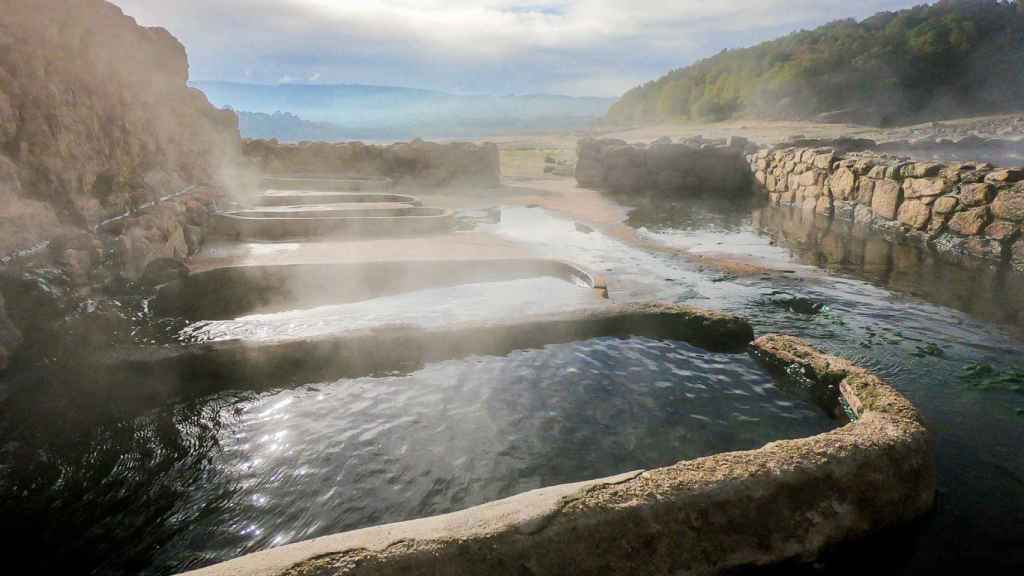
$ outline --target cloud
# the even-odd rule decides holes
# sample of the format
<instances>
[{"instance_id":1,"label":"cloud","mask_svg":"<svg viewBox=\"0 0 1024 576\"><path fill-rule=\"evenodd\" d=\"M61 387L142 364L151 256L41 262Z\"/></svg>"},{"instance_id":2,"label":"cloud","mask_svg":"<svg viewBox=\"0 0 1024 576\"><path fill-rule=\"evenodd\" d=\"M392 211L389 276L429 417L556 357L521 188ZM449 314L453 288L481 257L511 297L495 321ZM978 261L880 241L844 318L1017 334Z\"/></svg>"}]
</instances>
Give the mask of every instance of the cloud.
<instances>
[{"instance_id":1,"label":"cloud","mask_svg":"<svg viewBox=\"0 0 1024 576\"><path fill-rule=\"evenodd\" d=\"M616 95L643 79L652 79L669 70L726 48L748 45L789 30L813 26L841 17L863 17L878 10L906 7L914 3L900 0L865 0L853 6L842 0L675 0L386 0L113 0L143 24L164 26L181 39L190 52L193 78L274 82L281 77L304 78L317 82L396 84L475 92L539 92L568 91L578 94Z\"/></svg>"}]
</instances>

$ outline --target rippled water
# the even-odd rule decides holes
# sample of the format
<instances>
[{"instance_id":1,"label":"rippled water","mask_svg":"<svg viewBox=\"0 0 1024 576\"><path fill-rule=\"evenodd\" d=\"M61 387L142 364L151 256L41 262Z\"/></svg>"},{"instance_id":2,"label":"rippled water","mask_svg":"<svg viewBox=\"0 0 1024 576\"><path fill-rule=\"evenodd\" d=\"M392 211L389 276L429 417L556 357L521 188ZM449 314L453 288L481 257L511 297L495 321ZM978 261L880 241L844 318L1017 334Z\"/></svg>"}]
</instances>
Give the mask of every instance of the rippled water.
<instances>
[{"instance_id":1,"label":"rippled water","mask_svg":"<svg viewBox=\"0 0 1024 576\"><path fill-rule=\"evenodd\" d=\"M587 286L552 277L539 277L510 281L475 283L422 290L356 302L267 314L251 315L231 320L198 322L187 327L181 334L183 340L201 342L234 339L250 341L269 341L313 337L381 326L400 324L431 327L460 322L509 320L520 317L589 307L599 304L598 294Z\"/></svg>"},{"instance_id":2,"label":"rippled water","mask_svg":"<svg viewBox=\"0 0 1024 576\"><path fill-rule=\"evenodd\" d=\"M892 243L848 224L795 210L769 207L735 210L692 203L672 206L639 204L629 223L669 246L742 257L787 269L794 274L731 279L709 285L700 278L691 281L696 293L690 302L727 309L750 318L758 333L784 332L803 337L820 348L848 357L885 378L919 406L936 438L939 491L936 511L880 557L877 549L854 550L827 570L839 573L851 559L885 560L891 573L920 574L952 569L997 574L1019 574L1024 567L1024 454L1017 441L1024 427L1024 279L1020 274L983 267L954 265L915 245ZM820 314L805 314L776 304L781 299L799 298L822 305Z\"/></svg>"},{"instance_id":3,"label":"rippled water","mask_svg":"<svg viewBox=\"0 0 1024 576\"><path fill-rule=\"evenodd\" d=\"M770 439L812 433L829 424L799 398L779 391L743 356L710 355L683 345L643 340L599 340L435 365L410 375L319 384L261 395L218 396L99 427L75 426L82 410L24 416L27 423L0 447L0 511L17 533L7 538L12 550L47 549L38 561L71 573L162 573L317 534L449 510L542 485L661 465L691 455L759 445ZM916 403L935 433L940 492L935 512L906 534L884 536L891 549L881 556L872 542L818 568L829 574L849 571L852 559L890 573L932 573L944 568L991 574L1019 573L1024 564L1024 456L1018 442L1024 423L1024 364L1018 280L999 272L954 267L917 248L886 244L832 222L773 208L705 206L693 204L639 206L629 221L647 241L690 252L739 256L786 272L736 277L707 268L677 251L643 248L579 228L540 209L508 208L488 231L529 244L539 255L576 262L608 276L613 300L661 299L722 309L750 317L758 333L789 332L877 371ZM405 309L415 317L415 297ZM309 315L288 321L317 322Z\"/></svg>"},{"instance_id":4,"label":"rippled water","mask_svg":"<svg viewBox=\"0 0 1024 576\"><path fill-rule=\"evenodd\" d=\"M225 407L219 416L226 420L204 480L178 506L183 510L198 510L217 502L206 521L189 522L161 551L156 565L179 568L330 533L452 511L545 486L607 476L729 450L757 448L772 440L817 434L836 425L820 409L798 396L784 392L746 355L710 354L686 344L640 339L602 339L517 352L505 357L440 363L408 376L346 380L273 393Z\"/></svg>"}]
</instances>

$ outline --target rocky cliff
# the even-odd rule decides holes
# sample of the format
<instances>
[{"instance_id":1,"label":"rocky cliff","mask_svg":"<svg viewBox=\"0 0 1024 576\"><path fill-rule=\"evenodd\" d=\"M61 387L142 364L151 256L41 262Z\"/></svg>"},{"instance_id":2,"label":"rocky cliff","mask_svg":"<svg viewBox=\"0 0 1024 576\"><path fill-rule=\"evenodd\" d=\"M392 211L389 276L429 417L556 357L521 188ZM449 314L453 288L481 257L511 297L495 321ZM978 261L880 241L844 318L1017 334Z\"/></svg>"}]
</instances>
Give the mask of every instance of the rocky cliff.
<instances>
[{"instance_id":1,"label":"rocky cliff","mask_svg":"<svg viewBox=\"0 0 1024 576\"><path fill-rule=\"evenodd\" d=\"M188 64L184 47L164 29L140 27L113 5L102 0L5 0L0 11L0 203L0 255L23 249L70 230L83 229L193 183L213 181L221 165L240 145L235 114L213 108L202 93L187 86Z\"/></svg>"},{"instance_id":2,"label":"rocky cliff","mask_svg":"<svg viewBox=\"0 0 1024 576\"><path fill-rule=\"evenodd\" d=\"M3 0L0 4L0 300L7 312L0 311L0 371L16 348L42 350L36 357L55 356L49 352L68 330L64 323L77 299L136 282L155 260L182 260L198 249L222 175L241 153L236 114L214 108L202 93L187 86L188 63L184 47L164 29L143 27L104 0ZM85 317L80 324L94 327L99 324Z\"/></svg>"}]
</instances>

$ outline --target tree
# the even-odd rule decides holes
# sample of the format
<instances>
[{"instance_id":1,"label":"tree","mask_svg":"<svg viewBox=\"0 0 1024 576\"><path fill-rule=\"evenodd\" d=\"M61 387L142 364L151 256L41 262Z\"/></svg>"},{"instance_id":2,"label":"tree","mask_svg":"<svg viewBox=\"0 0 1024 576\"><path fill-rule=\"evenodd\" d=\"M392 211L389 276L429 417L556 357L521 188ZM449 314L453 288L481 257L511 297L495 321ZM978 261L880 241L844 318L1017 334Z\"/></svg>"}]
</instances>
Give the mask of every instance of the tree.
<instances>
[{"instance_id":1,"label":"tree","mask_svg":"<svg viewBox=\"0 0 1024 576\"><path fill-rule=\"evenodd\" d=\"M1024 0L944 0L895 12L882 12L861 22L845 19L809 31L801 31L749 48L725 51L630 91L610 110L609 117L621 120L653 120L684 116L705 120L725 119L740 112L764 116L807 117L823 112L848 108L881 109L876 116L906 121L927 118L941 98L955 95L959 105L975 113L1010 106L1024 107L1024 101L1007 97L991 98L991 94L1019 95L1020 74L1013 72L1024 57ZM999 74L977 74L990 61L1008 62ZM943 113L956 111L948 106Z\"/></svg>"}]
</instances>

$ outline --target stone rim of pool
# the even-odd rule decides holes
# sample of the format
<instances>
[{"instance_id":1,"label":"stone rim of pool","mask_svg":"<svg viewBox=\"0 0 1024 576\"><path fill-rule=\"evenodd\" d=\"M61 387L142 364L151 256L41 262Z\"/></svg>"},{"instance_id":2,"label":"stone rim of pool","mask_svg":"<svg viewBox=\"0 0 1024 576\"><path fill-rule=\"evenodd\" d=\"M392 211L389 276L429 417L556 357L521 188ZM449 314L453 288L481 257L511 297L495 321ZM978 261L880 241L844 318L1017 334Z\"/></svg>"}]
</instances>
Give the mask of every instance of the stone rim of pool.
<instances>
[{"instance_id":1,"label":"stone rim of pool","mask_svg":"<svg viewBox=\"0 0 1024 576\"><path fill-rule=\"evenodd\" d=\"M350 216L332 215L338 211L311 210L279 216L247 216L245 211L222 212L215 215L210 235L241 240L273 240L311 238L329 236L366 238L371 237L439 234L451 230L455 224L455 212L448 209L416 206L406 208L392 209L382 209Z\"/></svg>"},{"instance_id":2,"label":"stone rim of pool","mask_svg":"<svg viewBox=\"0 0 1024 576\"><path fill-rule=\"evenodd\" d=\"M160 316L179 316L194 320L226 318L252 313L256 310L347 302L380 295L386 292L404 292L463 284L546 277L552 277L591 289L601 299L608 300L608 284L604 277L574 263L562 260L539 258L476 258L455 260L391 260L227 266L191 273L184 277L161 285L150 304ZM340 287L359 288L363 294L339 297ZM313 286L301 295L296 294L295 286ZM313 294L322 298L310 300Z\"/></svg>"},{"instance_id":3,"label":"stone rim of pool","mask_svg":"<svg viewBox=\"0 0 1024 576\"><path fill-rule=\"evenodd\" d=\"M544 488L449 514L336 534L263 551L191 572L193 576L434 573L453 574L677 574L711 574L742 567L769 565L796 558L812 559L828 547L911 521L932 508L936 485L933 440L916 408L889 384L848 360L821 353L794 336L768 335L752 343L753 354L772 369L832 392L851 420L845 426L813 437L773 442L755 451L722 453L653 470L634 471L607 478ZM738 320L708 312L703 320L711 322ZM687 308L686 312L699 317L703 312Z\"/></svg>"}]
</instances>

